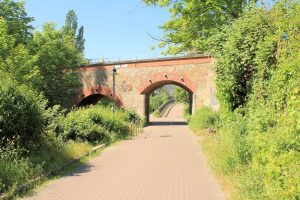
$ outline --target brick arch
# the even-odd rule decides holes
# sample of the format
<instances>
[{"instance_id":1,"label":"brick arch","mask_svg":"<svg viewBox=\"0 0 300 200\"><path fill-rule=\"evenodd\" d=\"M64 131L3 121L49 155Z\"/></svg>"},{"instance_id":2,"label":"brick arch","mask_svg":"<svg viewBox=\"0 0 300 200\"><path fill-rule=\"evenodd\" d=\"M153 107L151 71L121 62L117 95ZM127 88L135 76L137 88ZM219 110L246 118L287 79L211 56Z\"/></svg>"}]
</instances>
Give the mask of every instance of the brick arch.
<instances>
[{"instance_id":1,"label":"brick arch","mask_svg":"<svg viewBox=\"0 0 300 200\"><path fill-rule=\"evenodd\" d=\"M98 94L101 95L108 97L112 99L112 89L101 85L93 85L95 86L85 87L80 89L80 92L76 99L76 105L79 105L82 100L92 95ZM116 94L115 97L117 105L121 108L124 108L125 106L123 102L120 97Z\"/></svg>"},{"instance_id":2,"label":"brick arch","mask_svg":"<svg viewBox=\"0 0 300 200\"><path fill-rule=\"evenodd\" d=\"M193 93L196 91L197 87L188 77L184 75L180 75L179 73L158 73L144 81L139 88L139 93L142 94L149 94L151 93L158 88L168 84L172 84L177 85L185 89L191 93Z\"/></svg>"}]
</instances>

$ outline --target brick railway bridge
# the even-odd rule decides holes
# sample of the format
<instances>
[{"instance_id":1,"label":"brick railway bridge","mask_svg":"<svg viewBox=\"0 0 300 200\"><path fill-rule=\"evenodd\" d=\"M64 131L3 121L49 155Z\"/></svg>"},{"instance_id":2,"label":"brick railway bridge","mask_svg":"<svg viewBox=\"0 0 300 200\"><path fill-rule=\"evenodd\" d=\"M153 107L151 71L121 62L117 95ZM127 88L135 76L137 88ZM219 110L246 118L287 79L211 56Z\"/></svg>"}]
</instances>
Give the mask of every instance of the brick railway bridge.
<instances>
[{"instance_id":1,"label":"brick railway bridge","mask_svg":"<svg viewBox=\"0 0 300 200\"><path fill-rule=\"evenodd\" d=\"M209 106L215 109L219 108L216 96L216 89L214 81L215 76L212 67L213 63L211 57L207 56L194 56L192 57L178 57L151 59L135 60L95 64L70 68L72 72L77 74L83 86L78 89L77 95L72 99L71 104L79 106L93 104L100 100L103 97L113 98L113 75L112 71L114 68L118 71L115 76L115 94L114 98L116 102L120 107L133 109L149 122L149 95L155 90L165 85L173 84L181 87L188 91L190 95L190 113L192 114L199 108L203 106Z\"/></svg>"}]
</instances>

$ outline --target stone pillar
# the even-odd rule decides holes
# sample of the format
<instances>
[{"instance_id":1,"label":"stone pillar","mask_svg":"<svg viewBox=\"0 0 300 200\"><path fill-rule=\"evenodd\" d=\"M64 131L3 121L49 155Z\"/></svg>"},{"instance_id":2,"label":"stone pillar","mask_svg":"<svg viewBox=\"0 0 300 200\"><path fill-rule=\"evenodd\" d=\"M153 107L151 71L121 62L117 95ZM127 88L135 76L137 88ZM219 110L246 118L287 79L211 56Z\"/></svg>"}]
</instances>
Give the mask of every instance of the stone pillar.
<instances>
[{"instance_id":1,"label":"stone pillar","mask_svg":"<svg viewBox=\"0 0 300 200\"><path fill-rule=\"evenodd\" d=\"M144 100L144 118L147 124L148 124L150 119L148 118L150 117L149 114L150 116L149 107L150 99L149 94L145 94L144 97L145 95Z\"/></svg>"},{"instance_id":2,"label":"stone pillar","mask_svg":"<svg viewBox=\"0 0 300 200\"><path fill-rule=\"evenodd\" d=\"M192 115L195 114L197 106L196 103L197 98L196 100L196 94L194 93L190 96L192 96L192 106L191 104L192 108L192 114L191 112Z\"/></svg>"},{"instance_id":3,"label":"stone pillar","mask_svg":"<svg viewBox=\"0 0 300 200\"><path fill-rule=\"evenodd\" d=\"M141 94L143 95L138 94L133 101L134 101L134 109L137 113L138 115L139 113L140 117L144 117L145 115L145 95ZM133 103L132 101L129 103Z\"/></svg>"}]
</instances>

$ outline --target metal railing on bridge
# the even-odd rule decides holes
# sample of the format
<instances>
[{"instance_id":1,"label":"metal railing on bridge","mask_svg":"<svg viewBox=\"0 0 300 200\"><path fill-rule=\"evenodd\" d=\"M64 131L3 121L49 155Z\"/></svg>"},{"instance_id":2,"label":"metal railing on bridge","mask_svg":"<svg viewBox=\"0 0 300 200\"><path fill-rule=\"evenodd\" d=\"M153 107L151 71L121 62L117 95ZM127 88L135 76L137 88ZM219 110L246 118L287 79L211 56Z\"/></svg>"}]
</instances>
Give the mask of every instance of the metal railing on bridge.
<instances>
[{"instance_id":1,"label":"metal railing on bridge","mask_svg":"<svg viewBox=\"0 0 300 200\"><path fill-rule=\"evenodd\" d=\"M170 106L175 103L175 99L173 98L170 99L161 105L158 109L158 110L160 114L161 117L166 111L169 107Z\"/></svg>"}]
</instances>

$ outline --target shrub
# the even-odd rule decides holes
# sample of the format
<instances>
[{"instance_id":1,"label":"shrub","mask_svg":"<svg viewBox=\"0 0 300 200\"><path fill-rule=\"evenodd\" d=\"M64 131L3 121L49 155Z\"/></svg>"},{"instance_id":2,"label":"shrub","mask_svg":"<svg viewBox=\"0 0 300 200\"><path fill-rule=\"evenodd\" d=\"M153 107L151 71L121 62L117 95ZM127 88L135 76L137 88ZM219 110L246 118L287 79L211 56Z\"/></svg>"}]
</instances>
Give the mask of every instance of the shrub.
<instances>
[{"instance_id":1,"label":"shrub","mask_svg":"<svg viewBox=\"0 0 300 200\"><path fill-rule=\"evenodd\" d=\"M99 141L104 140L104 136L108 134L106 130L101 126L97 126L93 121L90 115L89 110L83 108L81 109L75 110L67 114L67 115L62 125L63 130L62 137L66 140L88 141L94 143L101 142Z\"/></svg>"},{"instance_id":2,"label":"shrub","mask_svg":"<svg viewBox=\"0 0 300 200\"><path fill-rule=\"evenodd\" d=\"M46 102L42 97L28 87L24 85L19 85L14 81L6 75L0 74L0 78L1 82L0 87L0 138L5 138L9 140L13 140L15 138L19 138L19 142L24 146L33 146L37 145L43 130L44 126L44 120L43 115L44 109Z\"/></svg>"},{"instance_id":3,"label":"shrub","mask_svg":"<svg viewBox=\"0 0 300 200\"><path fill-rule=\"evenodd\" d=\"M203 107L200 109L193 115L191 117L189 125L193 131L197 131L205 129L210 128L214 129L216 127L218 119L218 113L212 110L211 108L207 107Z\"/></svg>"},{"instance_id":4,"label":"shrub","mask_svg":"<svg viewBox=\"0 0 300 200\"><path fill-rule=\"evenodd\" d=\"M130 132L129 128L129 124L133 119L137 119L139 117L132 112L118 109L113 113L110 108L98 105L94 105L87 108L81 108L74 110L67 114L62 124L62 137L66 140L72 139L70 140L88 141L92 143L107 142L113 141L118 138L123 138L127 136Z\"/></svg>"},{"instance_id":5,"label":"shrub","mask_svg":"<svg viewBox=\"0 0 300 200\"><path fill-rule=\"evenodd\" d=\"M7 141L6 142L6 146L0 147L0 194L6 191L11 188L23 183L41 174L42 170L41 166L39 165L35 165L27 158L23 157L24 151L22 148L17 146L18 145L13 143L15 142Z\"/></svg>"},{"instance_id":6,"label":"shrub","mask_svg":"<svg viewBox=\"0 0 300 200\"><path fill-rule=\"evenodd\" d=\"M299 32L300 6L299 1L280 1L268 10L255 7L247 9L242 17L224 30L223 34L225 42L221 45L216 64L218 94L221 105L219 128L217 133L213 137L211 149L213 156L212 164L217 171L234 181L234 185L237 187L241 199L300 199L300 152L300 129L299 125L300 119L299 111L300 105L300 83L299 78L300 70L299 66L300 60L300 36Z\"/></svg>"},{"instance_id":7,"label":"shrub","mask_svg":"<svg viewBox=\"0 0 300 200\"><path fill-rule=\"evenodd\" d=\"M117 106L115 102L110 98L106 97L102 97L97 103L97 105L101 105L102 106L112 108L110 107Z\"/></svg>"},{"instance_id":8,"label":"shrub","mask_svg":"<svg viewBox=\"0 0 300 200\"><path fill-rule=\"evenodd\" d=\"M141 120L140 116L133 110L124 110L125 114L126 114L126 118L125 121L128 122L136 121Z\"/></svg>"}]
</instances>

